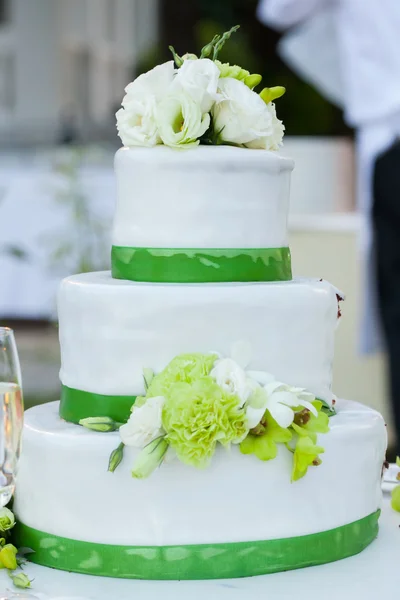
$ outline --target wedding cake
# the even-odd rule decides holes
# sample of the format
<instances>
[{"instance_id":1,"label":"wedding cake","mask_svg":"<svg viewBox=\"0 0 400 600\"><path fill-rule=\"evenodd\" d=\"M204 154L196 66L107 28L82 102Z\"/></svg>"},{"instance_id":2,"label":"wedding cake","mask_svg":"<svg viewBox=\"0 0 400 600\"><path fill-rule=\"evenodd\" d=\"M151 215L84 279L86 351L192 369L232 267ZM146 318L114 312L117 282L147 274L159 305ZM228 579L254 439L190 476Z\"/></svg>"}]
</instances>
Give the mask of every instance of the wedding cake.
<instances>
[{"instance_id":1,"label":"wedding cake","mask_svg":"<svg viewBox=\"0 0 400 600\"><path fill-rule=\"evenodd\" d=\"M381 497L381 473L386 447L385 423L378 413L358 403L335 399L332 390L334 335L340 316L341 292L323 279L293 278L287 232L290 177L294 162L278 153L284 131L273 102L285 91L281 88L266 88L258 95L254 90L262 78L218 61L218 52L232 31L206 45L199 59L193 55L177 56L128 85L122 108L117 114L118 129L125 146L116 153L117 203L113 230L112 271L74 275L61 282L58 299L62 400L27 410L15 505L18 544L33 549L32 562L74 572L115 577L154 579L228 578L264 574L334 561L360 552L376 538Z\"/></svg>"}]
</instances>

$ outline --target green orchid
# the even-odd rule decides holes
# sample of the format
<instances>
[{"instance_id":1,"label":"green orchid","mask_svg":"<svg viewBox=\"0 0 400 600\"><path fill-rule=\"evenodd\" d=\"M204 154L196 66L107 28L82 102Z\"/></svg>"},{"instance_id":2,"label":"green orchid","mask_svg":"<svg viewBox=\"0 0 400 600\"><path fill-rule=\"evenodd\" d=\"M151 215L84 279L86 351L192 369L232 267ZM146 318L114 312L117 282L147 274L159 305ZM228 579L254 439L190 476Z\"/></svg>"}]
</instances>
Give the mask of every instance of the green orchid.
<instances>
[{"instance_id":1,"label":"green orchid","mask_svg":"<svg viewBox=\"0 0 400 600\"><path fill-rule=\"evenodd\" d=\"M316 446L311 437L299 436L294 450L293 459L292 482L301 479L306 474L309 467L312 466L319 466L322 462L318 455L324 453L324 449L320 446Z\"/></svg>"},{"instance_id":2,"label":"green orchid","mask_svg":"<svg viewBox=\"0 0 400 600\"><path fill-rule=\"evenodd\" d=\"M307 409L303 409L296 413L291 428L300 436L309 437L315 445L317 441L317 433L329 433L329 418L327 414L322 411L323 406L320 401L311 402L318 412L317 417Z\"/></svg>"},{"instance_id":3,"label":"green orchid","mask_svg":"<svg viewBox=\"0 0 400 600\"><path fill-rule=\"evenodd\" d=\"M397 485L392 492L391 503L392 508L396 511L400 513L400 485Z\"/></svg>"},{"instance_id":4,"label":"green orchid","mask_svg":"<svg viewBox=\"0 0 400 600\"><path fill-rule=\"evenodd\" d=\"M243 454L253 454L261 460L266 461L273 459L277 456L278 447L277 446L278 443L287 443L292 439L292 434L289 429L280 427L267 410L259 425L252 429L248 435L240 445L240 449Z\"/></svg>"}]
</instances>

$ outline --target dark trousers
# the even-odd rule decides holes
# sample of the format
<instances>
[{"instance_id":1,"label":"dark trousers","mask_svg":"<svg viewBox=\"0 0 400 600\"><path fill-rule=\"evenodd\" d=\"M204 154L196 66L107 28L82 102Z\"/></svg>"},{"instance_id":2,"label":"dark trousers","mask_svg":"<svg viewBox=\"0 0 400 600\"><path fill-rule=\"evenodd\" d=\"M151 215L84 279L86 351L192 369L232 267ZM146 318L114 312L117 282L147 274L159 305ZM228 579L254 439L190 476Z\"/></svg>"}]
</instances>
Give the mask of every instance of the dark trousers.
<instances>
[{"instance_id":1,"label":"dark trousers","mask_svg":"<svg viewBox=\"0 0 400 600\"><path fill-rule=\"evenodd\" d=\"M388 353L389 365L390 390L397 436L397 451L400 456L400 140L378 157L375 166L373 178L373 208L372 213L374 233L374 242L376 265L377 287L380 314Z\"/></svg>"}]
</instances>

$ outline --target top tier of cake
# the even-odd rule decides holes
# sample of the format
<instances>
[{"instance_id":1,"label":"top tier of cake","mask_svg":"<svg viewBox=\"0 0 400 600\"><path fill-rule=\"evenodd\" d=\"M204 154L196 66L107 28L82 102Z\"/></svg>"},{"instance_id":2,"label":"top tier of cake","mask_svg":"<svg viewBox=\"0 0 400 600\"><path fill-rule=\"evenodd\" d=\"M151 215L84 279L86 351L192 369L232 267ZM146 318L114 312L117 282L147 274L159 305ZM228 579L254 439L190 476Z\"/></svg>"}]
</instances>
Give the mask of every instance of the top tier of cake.
<instances>
[{"instance_id":1,"label":"top tier of cake","mask_svg":"<svg viewBox=\"0 0 400 600\"><path fill-rule=\"evenodd\" d=\"M291 279L289 252L287 246L287 218L289 205L290 177L295 162L274 152L223 146L202 146L190 151L178 151L162 146L152 148L123 148L116 153L115 164L117 187L117 203L113 231L113 277L149 281L160 281L156 275L147 279L146 274L151 269L159 272L161 277L168 277L168 267L178 258L175 268L180 278L169 281L185 282L183 271L191 272L192 267L197 261L197 269L204 269L216 259L217 265L211 264L212 281L242 281L240 260L245 261L242 271L248 280ZM274 275L274 266L286 263L280 273ZM206 275L188 281L210 281ZM230 274L226 270L224 260L231 265ZM268 262L270 271L263 269Z\"/></svg>"}]
</instances>

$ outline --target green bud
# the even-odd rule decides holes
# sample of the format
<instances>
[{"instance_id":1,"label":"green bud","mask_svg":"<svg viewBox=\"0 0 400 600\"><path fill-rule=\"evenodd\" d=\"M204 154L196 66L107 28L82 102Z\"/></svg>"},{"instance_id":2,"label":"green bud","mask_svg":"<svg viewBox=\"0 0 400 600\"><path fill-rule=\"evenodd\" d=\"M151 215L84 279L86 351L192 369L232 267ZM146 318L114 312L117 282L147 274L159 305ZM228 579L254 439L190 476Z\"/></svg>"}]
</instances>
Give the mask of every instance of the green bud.
<instances>
[{"instance_id":1,"label":"green bud","mask_svg":"<svg viewBox=\"0 0 400 600\"><path fill-rule=\"evenodd\" d=\"M272 102L285 94L286 90L287 89L282 86L274 86L276 87L269 88L265 88L261 91L260 96L264 101L267 105L271 102Z\"/></svg>"},{"instance_id":2,"label":"green bud","mask_svg":"<svg viewBox=\"0 0 400 600\"><path fill-rule=\"evenodd\" d=\"M396 457L396 464L399 468L400 466L400 457Z\"/></svg>"},{"instance_id":3,"label":"green bud","mask_svg":"<svg viewBox=\"0 0 400 600\"><path fill-rule=\"evenodd\" d=\"M110 472L114 472L121 462L123 458L124 445L125 444L121 442L117 448L113 450L111 454L109 459L108 470Z\"/></svg>"},{"instance_id":4,"label":"green bud","mask_svg":"<svg viewBox=\"0 0 400 600\"><path fill-rule=\"evenodd\" d=\"M154 372L153 370L148 368L144 368L143 371L143 375L145 391L147 392L148 389L154 377Z\"/></svg>"},{"instance_id":5,"label":"green bud","mask_svg":"<svg viewBox=\"0 0 400 600\"><path fill-rule=\"evenodd\" d=\"M196 55L192 53L187 53L181 57L183 61L190 60L196 60L198 59L197 55Z\"/></svg>"},{"instance_id":6,"label":"green bud","mask_svg":"<svg viewBox=\"0 0 400 600\"><path fill-rule=\"evenodd\" d=\"M5 532L9 530L14 527L15 523L15 519L14 515L10 509L4 507L0 509L0 532Z\"/></svg>"},{"instance_id":7,"label":"green bud","mask_svg":"<svg viewBox=\"0 0 400 600\"><path fill-rule=\"evenodd\" d=\"M166 437L159 437L146 446L138 455L134 464L132 472L132 477L140 479L147 478L161 463L167 451L169 445L165 438Z\"/></svg>"},{"instance_id":8,"label":"green bud","mask_svg":"<svg viewBox=\"0 0 400 600\"><path fill-rule=\"evenodd\" d=\"M29 580L29 579L25 573L21 572L20 572L16 574L9 573L10 577L11 578L13 583L17 588L24 589L30 588L32 580Z\"/></svg>"},{"instance_id":9,"label":"green bud","mask_svg":"<svg viewBox=\"0 0 400 600\"><path fill-rule=\"evenodd\" d=\"M79 424L88 429L98 432L110 432L118 430L122 424L115 421L109 417L90 417L79 420Z\"/></svg>"},{"instance_id":10,"label":"green bud","mask_svg":"<svg viewBox=\"0 0 400 600\"><path fill-rule=\"evenodd\" d=\"M173 46L169 46L169 50L170 50L173 56L175 63L178 68L181 67L184 61L183 60L176 52Z\"/></svg>"},{"instance_id":11,"label":"green bud","mask_svg":"<svg viewBox=\"0 0 400 600\"><path fill-rule=\"evenodd\" d=\"M0 547L4 547L4 546L6 543L6 541L4 537L2 538L0 538Z\"/></svg>"},{"instance_id":12,"label":"green bud","mask_svg":"<svg viewBox=\"0 0 400 600\"><path fill-rule=\"evenodd\" d=\"M219 41L220 37L220 35L216 34L213 38L211 42L204 46L201 51L200 58L206 58L210 56L213 51L215 44Z\"/></svg>"},{"instance_id":13,"label":"green bud","mask_svg":"<svg viewBox=\"0 0 400 600\"><path fill-rule=\"evenodd\" d=\"M233 27L228 31L223 34L220 39L216 42L214 46L213 58L214 62L218 57L218 55L225 43L231 36L234 33L240 28L240 25L238 25Z\"/></svg>"},{"instance_id":14,"label":"green bud","mask_svg":"<svg viewBox=\"0 0 400 600\"><path fill-rule=\"evenodd\" d=\"M392 492L391 503L392 508L398 512L400 512L400 485L396 486ZM0 555L1 557L1 552Z\"/></svg>"},{"instance_id":15,"label":"green bud","mask_svg":"<svg viewBox=\"0 0 400 600\"><path fill-rule=\"evenodd\" d=\"M251 89L253 89L260 84L262 80L262 76L258 74L250 74L252 75L247 76L244 80L245 85L249 87Z\"/></svg>"},{"instance_id":16,"label":"green bud","mask_svg":"<svg viewBox=\"0 0 400 600\"><path fill-rule=\"evenodd\" d=\"M6 568L10 570L15 570L17 567L17 561L16 557L17 553L17 548L11 544L7 544L0 550L0 563Z\"/></svg>"}]
</instances>

